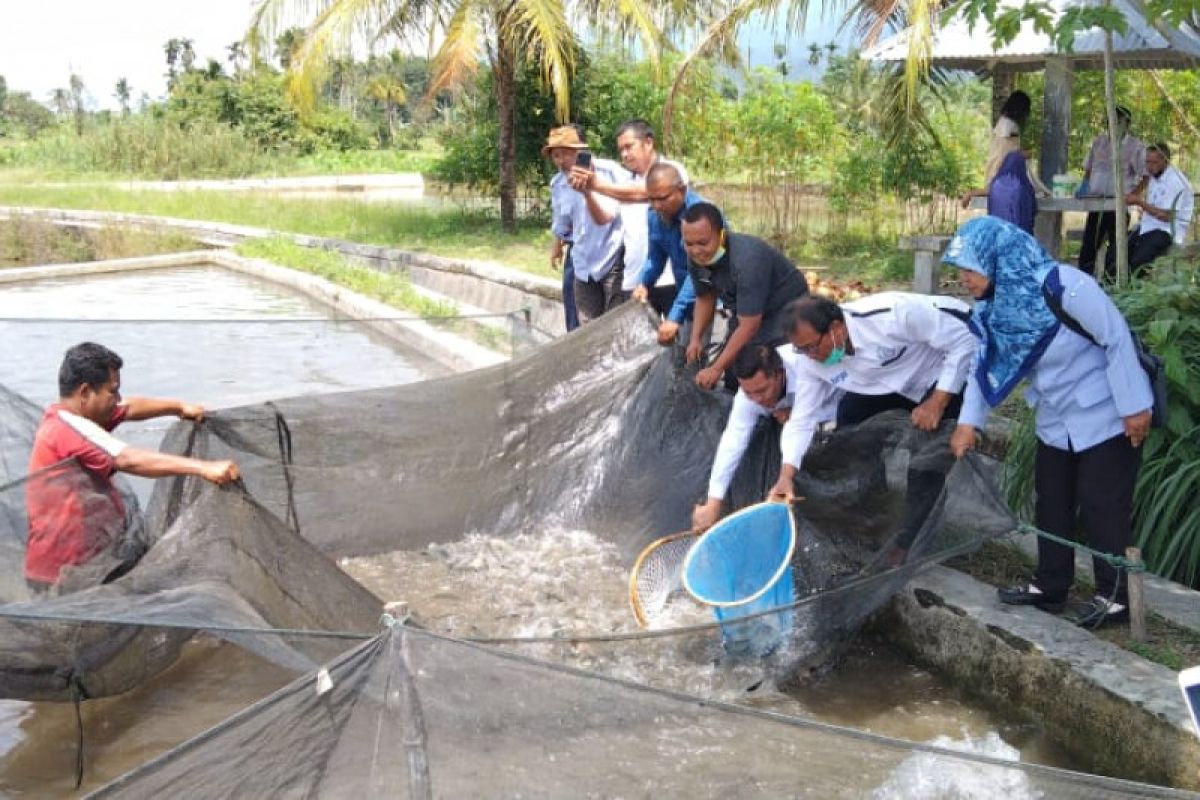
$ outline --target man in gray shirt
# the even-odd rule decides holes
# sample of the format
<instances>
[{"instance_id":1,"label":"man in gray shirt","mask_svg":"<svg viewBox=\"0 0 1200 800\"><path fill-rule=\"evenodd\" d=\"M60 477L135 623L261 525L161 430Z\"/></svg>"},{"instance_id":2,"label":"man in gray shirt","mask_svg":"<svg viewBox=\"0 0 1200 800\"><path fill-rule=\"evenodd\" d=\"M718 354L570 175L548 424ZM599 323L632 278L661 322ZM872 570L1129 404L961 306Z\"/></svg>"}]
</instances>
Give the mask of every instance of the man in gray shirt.
<instances>
[{"instance_id":1,"label":"man in gray shirt","mask_svg":"<svg viewBox=\"0 0 1200 800\"><path fill-rule=\"evenodd\" d=\"M1126 193L1140 194L1148 179L1146 167L1146 148L1143 142L1130 134L1131 112L1123 106L1117 106L1116 113L1120 146L1120 166L1123 171L1124 189ZM1089 196L1114 197L1115 191L1112 151L1110 138L1107 130L1095 139L1084 163L1084 185L1080 188ZM1088 212L1078 263L1080 269L1090 273L1094 270L1099 248L1104 243L1112 251L1116 228L1114 211Z\"/></svg>"},{"instance_id":2,"label":"man in gray shirt","mask_svg":"<svg viewBox=\"0 0 1200 800\"><path fill-rule=\"evenodd\" d=\"M692 331L686 353L688 363L697 362L703 354L705 337L713 322L718 298L730 316L730 333L721 351L712 364L697 374L696 383L703 388L713 389L745 346L752 343L776 346L785 340L781 312L789 302L808 293L808 287L802 274L786 256L758 237L726 232L721 211L712 203L700 202L689 207L683 214L681 228L684 247L688 256L688 270L697 296Z\"/></svg>"}]
</instances>

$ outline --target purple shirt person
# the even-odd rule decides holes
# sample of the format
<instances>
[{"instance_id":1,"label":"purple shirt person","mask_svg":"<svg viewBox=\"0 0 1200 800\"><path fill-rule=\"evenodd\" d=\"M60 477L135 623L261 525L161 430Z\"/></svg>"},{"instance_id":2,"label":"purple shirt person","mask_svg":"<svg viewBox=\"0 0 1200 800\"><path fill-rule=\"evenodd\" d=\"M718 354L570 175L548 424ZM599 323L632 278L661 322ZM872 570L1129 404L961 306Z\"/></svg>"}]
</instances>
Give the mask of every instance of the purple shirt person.
<instances>
[{"instance_id":1,"label":"purple shirt person","mask_svg":"<svg viewBox=\"0 0 1200 800\"><path fill-rule=\"evenodd\" d=\"M1006 155L996 175L989 185L987 210L988 214L1012 223L1030 234L1034 233L1034 223L1037 211L1037 204L1035 190L1029 178L1025 157L1019 150Z\"/></svg>"}]
</instances>

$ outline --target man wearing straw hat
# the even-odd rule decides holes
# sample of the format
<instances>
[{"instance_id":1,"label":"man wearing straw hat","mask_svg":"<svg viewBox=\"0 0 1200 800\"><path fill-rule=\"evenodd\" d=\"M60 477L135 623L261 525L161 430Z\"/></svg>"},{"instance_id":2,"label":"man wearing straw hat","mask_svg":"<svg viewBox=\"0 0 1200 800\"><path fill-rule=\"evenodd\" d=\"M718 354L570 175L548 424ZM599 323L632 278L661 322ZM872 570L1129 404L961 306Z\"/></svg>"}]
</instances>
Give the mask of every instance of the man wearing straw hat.
<instances>
[{"instance_id":1,"label":"man wearing straw hat","mask_svg":"<svg viewBox=\"0 0 1200 800\"><path fill-rule=\"evenodd\" d=\"M617 181L619 165L608 160L592 159L581 129L574 125L564 125L550 131L542 153L552 161L559 171L551 181L553 217L552 226L555 242L551 252L552 261L557 261L563 251L564 241L571 244L570 262L573 269L575 302L581 323L586 323L618 305L624 297L622 292L624 247L617 201L586 188L572 189L569 179L570 170L582 161L607 181Z\"/></svg>"}]
</instances>

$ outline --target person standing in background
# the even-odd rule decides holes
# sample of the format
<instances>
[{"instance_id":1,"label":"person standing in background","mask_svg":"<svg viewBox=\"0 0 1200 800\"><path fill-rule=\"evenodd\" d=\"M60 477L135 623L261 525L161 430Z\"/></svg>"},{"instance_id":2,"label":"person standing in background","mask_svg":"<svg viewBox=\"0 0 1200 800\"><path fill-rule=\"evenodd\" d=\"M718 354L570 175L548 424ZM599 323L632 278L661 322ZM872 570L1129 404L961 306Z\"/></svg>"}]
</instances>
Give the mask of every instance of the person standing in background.
<instances>
[{"instance_id":1,"label":"person standing in background","mask_svg":"<svg viewBox=\"0 0 1200 800\"><path fill-rule=\"evenodd\" d=\"M1144 143L1130 134L1131 112L1123 106L1116 106L1117 138L1121 141L1120 160L1126 194L1137 195L1142 192L1148 179L1146 167L1146 149ZM1084 179L1079 191L1080 197L1114 197L1116 189L1113 174L1113 163L1110 137L1107 131L1096 137L1084 162ZM1090 273L1094 272L1098 252L1101 246L1107 246L1115 261L1115 211L1095 211L1087 215L1078 263L1079 269Z\"/></svg>"}]
</instances>

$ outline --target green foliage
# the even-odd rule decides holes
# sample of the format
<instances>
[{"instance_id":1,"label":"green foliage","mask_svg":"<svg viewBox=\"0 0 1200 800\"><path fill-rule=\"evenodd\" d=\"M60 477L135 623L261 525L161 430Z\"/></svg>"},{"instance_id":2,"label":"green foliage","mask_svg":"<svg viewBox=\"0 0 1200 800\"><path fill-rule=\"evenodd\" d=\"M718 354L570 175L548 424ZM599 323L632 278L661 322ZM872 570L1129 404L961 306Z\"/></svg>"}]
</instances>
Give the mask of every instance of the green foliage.
<instances>
[{"instance_id":1,"label":"green foliage","mask_svg":"<svg viewBox=\"0 0 1200 800\"><path fill-rule=\"evenodd\" d=\"M1195 502L1200 493L1200 282L1196 265L1179 258L1157 262L1153 278L1122 288L1114 299L1134 329L1152 351L1164 359L1169 387L1169 408L1166 428L1154 430L1143 446L1142 465L1135 497L1137 540L1153 570L1163 575L1175 576L1195 585L1200 579L1200 505Z\"/></svg>"},{"instance_id":2,"label":"green foliage","mask_svg":"<svg viewBox=\"0 0 1200 800\"><path fill-rule=\"evenodd\" d=\"M452 186L462 185L485 195L499 196L499 180L497 157L499 142L499 124L493 76L489 70L480 74L475 86L464 95L460 104L461 116L444 137L445 154L432 173L435 179ZM515 85L516 176L518 187L538 197L545 195L553 167L541 153L541 148L550 129L556 126L554 98L537 71L527 64L520 64L517 70ZM576 80L572 85L572 107L578 109L583 84ZM588 141L599 155L603 153L603 133L599 133ZM577 116L577 120L591 133L585 118Z\"/></svg>"},{"instance_id":3,"label":"green foliage","mask_svg":"<svg viewBox=\"0 0 1200 800\"><path fill-rule=\"evenodd\" d=\"M831 209L844 214L865 212L876 207L882 174L877 145L865 137L856 141L856 146L846 152L835 168L836 179L832 181L829 190L829 201Z\"/></svg>"},{"instance_id":4,"label":"green foliage","mask_svg":"<svg viewBox=\"0 0 1200 800\"><path fill-rule=\"evenodd\" d=\"M904 146L890 149L884 153L881 170L881 188L893 193L904 202L908 230L927 231L948 228L946 203L938 204L939 199L956 197L967 187L963 168L955 152L940 146L928 136L919 136L905 142Z\"/></svg>"},{"instance_id":5,"label":"green foliage","mask_svg":"<svg viewBox=\"0 0 1200 800\"><path fill-rule=\"evenodd\" d=\"M142 115L112 119L108 125L98 127L81 137L64 126L10 151L9 159L0 158L0 162L20 166L45 166L77 173L113 173L163 179L175 179L185 177L218 177L250 175L268 168L272 159L253 142L226 124L204 121L195 123L185 129L168 120Z\"/></svg>"},{"instance_id":6,"label":"green foliage","mask_svg":"<svg viewBox=\"0 0 1200 800\"><path fill-rule=\"evenodd\" d=\"M3 111L0 115L0 136L22 136L31 138L36 136L41 132L54 126L56 121L52 112L44 105L36 101L26 92L14 92L8 91L6 95Z\"/></svg>"},{"instance_id":7,"label":"green foliage","mask_svg":"<svg viewBox=\"0 0 1200 800\"><path fill-rule=\"evenodd\" d=\"M72 263L133 257L198 249L199 245L193 240L176 232L124 227L104 227L93 229L74 229L61 227L50 220L37 215L16 215L0 222L0 267Z\"/></svg>"}]
</instances>

